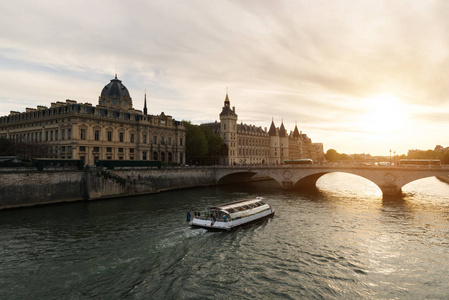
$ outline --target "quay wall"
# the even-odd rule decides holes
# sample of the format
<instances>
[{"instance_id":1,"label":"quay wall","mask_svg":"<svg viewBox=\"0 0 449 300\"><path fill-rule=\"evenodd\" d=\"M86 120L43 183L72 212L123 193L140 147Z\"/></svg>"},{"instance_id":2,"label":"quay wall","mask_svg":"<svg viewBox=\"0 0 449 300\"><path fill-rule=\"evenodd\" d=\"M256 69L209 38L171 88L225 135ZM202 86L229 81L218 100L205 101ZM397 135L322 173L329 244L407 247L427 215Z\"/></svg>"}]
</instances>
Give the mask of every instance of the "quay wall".
<instances>
[{"instance_id":1,"label":"quay wall","mask_svg":"<svg viewBox=\"0 0 449 300\"><path fill-rule=\"evenodd\" d=\"M0 209L55 203L86 200L96 200L100 199L152 193L176 189L215 185L215 170L211 168L190 168L144 169L112 170L99 170L94 169L83 171L64 170L56 171L37 171L33 170L0 172Z\"/></svg>"}]
</instances>

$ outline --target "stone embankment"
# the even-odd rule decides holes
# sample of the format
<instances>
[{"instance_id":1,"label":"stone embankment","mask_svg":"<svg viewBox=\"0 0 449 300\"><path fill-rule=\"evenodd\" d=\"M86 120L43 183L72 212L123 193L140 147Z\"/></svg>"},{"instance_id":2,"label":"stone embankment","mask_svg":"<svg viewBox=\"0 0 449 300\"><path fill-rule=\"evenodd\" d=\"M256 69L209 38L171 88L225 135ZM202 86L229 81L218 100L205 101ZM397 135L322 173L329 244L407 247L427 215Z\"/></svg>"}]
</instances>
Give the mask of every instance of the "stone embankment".
<instances>
[{"instance_id":1,"label":"stone embankment","mask_svg":"<svg viewBox=\"0 0 449 300\"><path fill-rule=\"evenodd\" d=\"M176 189L215 185L215 179L214 168L197 168L138 169L120 170L93 170L79 171L69 170L39 171L33 170L11 171L0 171L0 209L20 207L63 202L100 199L152 193Z\"/></svg>"}]
</instances>

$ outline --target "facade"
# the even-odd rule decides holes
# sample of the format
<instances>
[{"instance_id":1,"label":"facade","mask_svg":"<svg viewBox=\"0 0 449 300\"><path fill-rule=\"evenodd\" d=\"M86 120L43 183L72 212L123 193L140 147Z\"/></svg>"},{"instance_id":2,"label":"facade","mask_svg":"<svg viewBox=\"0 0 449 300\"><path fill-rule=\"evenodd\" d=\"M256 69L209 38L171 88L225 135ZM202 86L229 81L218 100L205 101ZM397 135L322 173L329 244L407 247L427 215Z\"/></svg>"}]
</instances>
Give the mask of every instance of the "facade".
<instances>
[{"instance_id":1,"label":"facade","mask_svg":"<svg viewBox=\"0 0 449 300\"><path fill-rule=\"evenodd\" d=\"M127 89L116 76L103 89L99 97L98 105L94 106L89 103L78 103L74 100L52 103L50 107L40 106L36 108L26 108L25 112L11 111L9 116L0 117L0 136L17 142L44 143L49 146L49 157L61 159L83 159L86 165L94 165L96 160L159 160L163 162L181 164L185 163L185 142L186 130L182 123L163 113L159 115L151 115L147 114L146 94L144 101L144 112L134 109L131 97Z\"/></svg>"},{"instance_id":2,"label":"facade","mask_svg":"<svg viewBox=\"0 0 449 300\"><path fill-rule=\"evenodd\" d=\"M324 161L323 143L312 143L311 139L301 132L299 132L296 125L294 131L288 134L282 122L280 128L276 128L273 120L269 130L253 125L237 124L238 116L235 111L235 107L231 108L228 94L226 94L224 105L220 114L220 122L201 124L209 127L214 133L222 137L227 148L227 155L222 157L220 163L227 165L256 164L282 164L285 160L304 159L311 159L315 162L320 163Z\"/></svg>"}]
</instances>

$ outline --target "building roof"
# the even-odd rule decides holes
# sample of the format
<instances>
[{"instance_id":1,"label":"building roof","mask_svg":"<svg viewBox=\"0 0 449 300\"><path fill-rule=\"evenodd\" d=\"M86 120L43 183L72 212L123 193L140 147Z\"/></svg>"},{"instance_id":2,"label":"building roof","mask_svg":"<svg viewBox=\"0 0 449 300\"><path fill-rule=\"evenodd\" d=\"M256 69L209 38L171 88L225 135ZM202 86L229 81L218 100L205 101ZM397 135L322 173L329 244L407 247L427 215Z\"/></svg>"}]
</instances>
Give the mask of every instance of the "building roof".
<instances>
[{"instance_id":1,"label":"building roof","mask_svg":"<svg viewBox=\"0 0 449 300\"><path fill-rule=\"evenodd\" d=\"M284 126L283 122L282 121L281 126L279 130L279 136L281 137L285 137L287 136L287 132Z\"/></svg>"},{"instance_id":2,"label":"building roof","mask_svg":"<svg viewBox=\"0 0 449 300\"><path fill-rule=\"evenodd\" d=\"M126 87L122 84L121 80L117 79L117 75L116 74L114 79L110 80L110 83L106 85L103 89L100 96L116 97L120 98L125 96L131 98L129 92Z\"/></svg>"},{"instance_id":3,"label":"building roof","mask_svg":"<svg viewBox=\"0 0 449 300\"><path fill-rule=\"evenodd\" d=\"M294 139L295 138L299 138L300 136L299 130L298 129L296 124L295 127L293 134Z\"/></svg>"},{"instance_id":4,"label":"building roof","mask_svg":"<svg viewBox=\"0 0 449 300\"><path fill-rule=\"evenodd\" d=\"M269 130L269 136L277 136L277 132L276 128L274 124L274 120L273 119Z\"/></svg>"},{"instance_id":5,"label":"building roof","mask_svg":"<svg viewBox=\"0 0 449 300\"><path fill-rule=\"evenodd\" d=\"M226 97L224 102L224 106L221 113L220 112L220 116L232 116L237 117L237 115L233 109L231 109L230 105L230 101L228 95L228 93L226 93Z\"/></svg>"},{"instance_id":6,"label":"building roof","mask_svg":"<svg viewBox=\"0 0 449 300\"><path fill-rule=\"evenodd\" d=\"M239 124L237 126L237 131L241 134L263 135L264 135L268 134L261 128L263 127L256 127L255 125Z\"/></svg>"}]
</instances>

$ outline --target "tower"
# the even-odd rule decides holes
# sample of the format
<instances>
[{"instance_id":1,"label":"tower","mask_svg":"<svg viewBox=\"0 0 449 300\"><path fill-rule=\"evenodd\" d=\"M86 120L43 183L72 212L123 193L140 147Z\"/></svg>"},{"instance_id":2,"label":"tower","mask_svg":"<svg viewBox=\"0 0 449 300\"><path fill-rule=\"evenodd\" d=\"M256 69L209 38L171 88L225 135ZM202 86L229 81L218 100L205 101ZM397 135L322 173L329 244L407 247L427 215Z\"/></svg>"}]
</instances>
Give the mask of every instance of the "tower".
<instances>
[{"instance_id":1,"label":"tower","mask_svg":"<svg viewBox=\"0 0 449 300\"><path fill-rule=\"evenodd\" d=\"M235 107L230 108L230 101L228 96L228 92L226 92L226 96L222 110L220 114L220 134L224 141L227 146L228 154L225 159L222 163L229 165L232 165L238 163L237 160L238 155L237 146L237 121L238 117L235 111Z\"/></svg>"},{"instance_id":2,"label":"tower","mask_svg":"<svg viewBox=\"0 0 449 300\"><path fill-rule=\"evenodd\" d=\"M280 138L279 136L273 120L272 121L268 134L269 132L270 142L270 151L269 149L270 163L273 164L279 164L281 163L280 158L281 157L280 150Z\"/></svg>"},{"instance_id":3,"label":"tower","mask_svg":"<svg viewBox=\"0 0 449 300\"><path fill-rule=\"evenodd\" d=\"M281 126L279 130L279 134L280 152L280 163L283 164L284 160L285 160L289 159L288 150L289 146L288 135L283 123L283 121L282 120Z\"/></svg>"}]
</instances>

